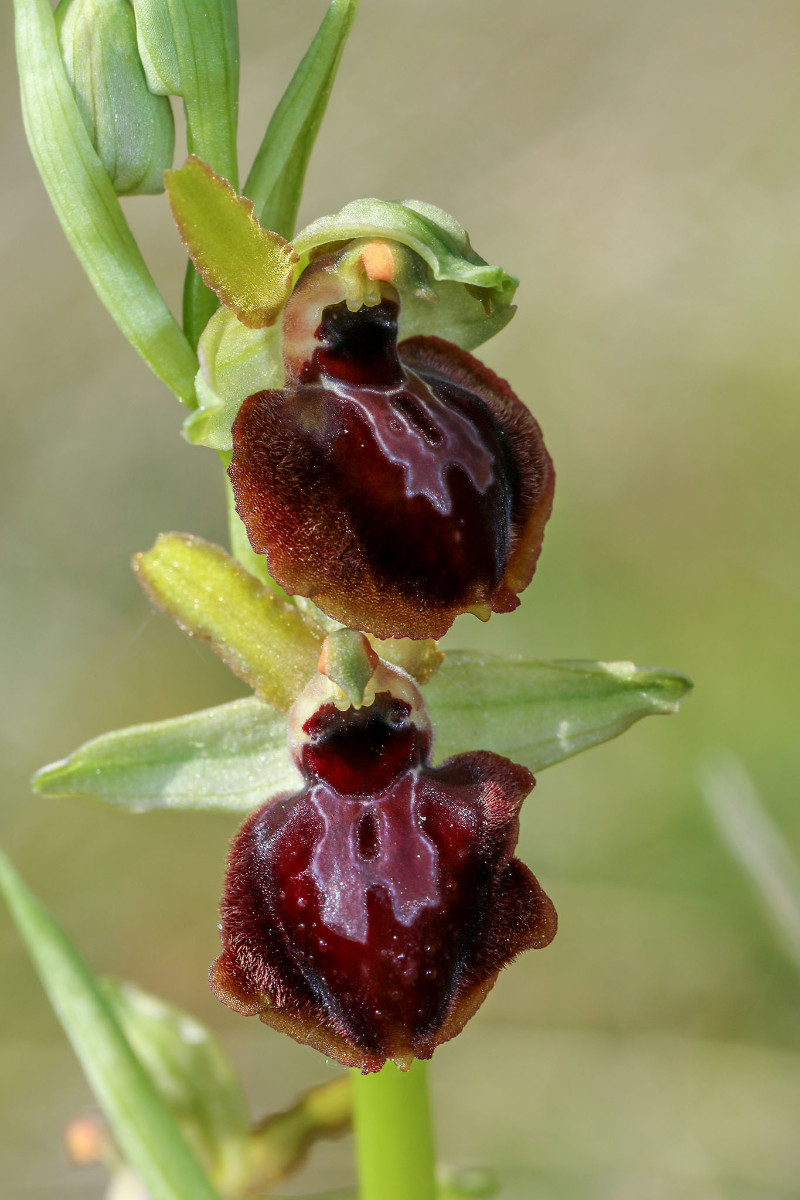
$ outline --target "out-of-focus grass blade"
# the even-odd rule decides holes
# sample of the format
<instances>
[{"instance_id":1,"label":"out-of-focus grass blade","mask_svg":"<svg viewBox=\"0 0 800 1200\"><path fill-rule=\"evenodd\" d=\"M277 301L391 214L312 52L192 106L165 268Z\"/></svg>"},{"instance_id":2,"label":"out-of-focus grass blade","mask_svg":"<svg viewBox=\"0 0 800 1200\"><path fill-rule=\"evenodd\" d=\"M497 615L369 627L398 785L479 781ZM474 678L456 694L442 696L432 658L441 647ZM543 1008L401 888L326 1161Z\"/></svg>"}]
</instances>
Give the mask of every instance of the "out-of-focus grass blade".
<instances>
[{"instance_id":1,"label":"out-of-focus grass blade","mask_svg":"<svg viewBox=\"0 0 800 1200\"><path fill-rule=\"evenodd\" d=\"M731 853L749 876L780 935L784 946L795 965L800 971L800 869L784 838L763 807L755 787L741 760L731 752L710 758L701 770L700 780L703 796L718 830Z\"/></svg>"},{"instance_id":2,"label":"out-of-focus grass blade","mask_svg":"<svg viewBox=\"0 0 800 1200\"><path fill-rule=\"evenodd\" d=\"M96 797L136 813L156 809L180 809L246 812L260 805L277 792L297 790L303 783L289 755L287 717L252 696L214 708L170 720L133 727L103 735L76 749L69 757L39 770L30 784L37 794L58 798Z\"/></svg>"},{"instance_id":3,"label":"out-of-focus grass blade","mask_svg":"<svg viewBox=\"0 0 800 1200\"><path fill-rule=\"evenodd\" d=\"M332 0L318 31L273 114L244 187L244 194L253 201L255 214L263 226L288 239L293 235L308 163L328 102L344 46L358 6L358 0Z\"/></svg>"},{"instance_id":4,"label":"out-of-focus grass blade","mask_svg":"<svg viewBox=\"0 0 800 1200\"><path fill-rule=\"evenodd\" d=\"M666 669L640 668L629 662L548 661L453 651L446 654L443 666L426 686L425 693L435 725L437 760L470 750L483 749L501 753L537 771L615 737L646 715L674 713L693 684L683 675Z\"/></svg>"},{"instance_id":5,"label":"out-of-focus grass blade","mask_svg":"<svg viewBox=\"0 0 800 1200\"><path fill-rule=\"evenodd\" d=\"M4 854L0 853L0 888L54 1009L80 1061L90 1085L124 1157L143 1182L154 1200L220 1200L167 1108L129 1046L101 988L62 929L41 902L31 893Z\"/></svg>"},{"instance_id":6,"label":"out-of-focus grass blade","mask_svg":"<svg viewBox=\"0 0 800 1200\"><path fill-rule=\"evenodd\" d=\"M82 120L61 58L53 16L47 0L15 0L17 57L21 84L22 108L29 145L59 221L97 294L123 333L154 372L182 400L195 407L194 378L198 368L196 356L160 294L125 219L112 184L93 147Z\"/></svg>"}]
</instances>

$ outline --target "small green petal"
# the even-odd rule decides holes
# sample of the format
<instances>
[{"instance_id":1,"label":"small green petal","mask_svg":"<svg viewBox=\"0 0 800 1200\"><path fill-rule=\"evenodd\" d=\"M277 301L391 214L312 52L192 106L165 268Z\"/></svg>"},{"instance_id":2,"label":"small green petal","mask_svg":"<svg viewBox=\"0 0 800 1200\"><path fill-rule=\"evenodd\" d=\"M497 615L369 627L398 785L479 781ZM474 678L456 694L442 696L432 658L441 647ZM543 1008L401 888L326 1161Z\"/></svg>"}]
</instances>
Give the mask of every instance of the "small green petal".
<instances>
[{"instance_id":1,"label":"small green petal","mask_svg":"<svg viewBox=\"0 0 800 1200\"><path fill-rule=\"evenodd\" d=\"M237 195L231 185L197 156L191 155L183 167L166 173L165 179L174 218L196 269L225 306L235 312L241 322L251 328L262 328L275 322L292 289L296 256L290 244L278 235L262 228L254 216L252 201Z\"/></svg>"},{"instance_id":2,"label":"small green petal","mask_svg":"<svg viewBox=\"0 0 800 1200\"><path fill-rule=\"evenodd\" d=\"M134 568L147 595L188 633L206 640L233 671L249 684L263 701L285 712L316 671L323 632L306 621L294 606L284 601L249 574L223 548L190 535L161 534L152 549L135 557Z\"/></svg>"},{"instance_id":3,"label":"small green petal","mask_svg":"<svg viewBox=\"0 0 800 1200\"><path fill-rule=\"evenodd\" d=\"M684 675L665 669L638 668L631 663L544 661L455 651L447 653L443 666L424 691L434 723L437 760L477 748L505 755L535 772L616 737L644 716L675 713L693 684Z\"/></svg>"},{"instance_id":4,"label":"small green petal","mask_svg":"<svg viewBox=\"0 0 800 1200\"><path fill-rule=\"evenodd\" d=\"M135 813L159 809L177 809L246 812L261 805L276 791L295 791L303 784L288 751L287 717L252 696L220 706L169 720L132 727L103 735L76 749L69 757L39 770L31 781L32 790L40 795L56 798L97 798Z\"/></svg>"}]
</instances>

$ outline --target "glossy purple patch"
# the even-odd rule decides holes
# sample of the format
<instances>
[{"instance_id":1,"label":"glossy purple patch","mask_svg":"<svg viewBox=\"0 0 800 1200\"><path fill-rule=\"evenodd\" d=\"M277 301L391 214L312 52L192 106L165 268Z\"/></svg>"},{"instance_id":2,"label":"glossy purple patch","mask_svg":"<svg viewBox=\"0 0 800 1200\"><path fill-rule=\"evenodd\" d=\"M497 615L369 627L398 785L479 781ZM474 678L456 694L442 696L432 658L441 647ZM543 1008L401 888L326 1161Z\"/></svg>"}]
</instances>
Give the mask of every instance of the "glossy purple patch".
<instances>
[{"instance_id":1,"label":"glossy purple patch","mask_svg":"<svg viewBox=\"0 0 800 1200\"><path fill-rule=\"evenodd\" d=\"M458 1032L491 986L501 966L525 948L547 944L556 931L554 909L530 872L514 858L519 804L534 782L527 771L494 754L460 755L437 769L428 765L427 717L409 721L411 702L381 691L369 707L342 710L324 703L303 722L299 758L307 783L298 794L269 801L246 821L232 845L222 907L222 954L212 969L212 986L221 1000L244 1012L258 1012L263 1020L349 1065L375 1071L390 1057L406 1066L412 1057L430 1057L436 1045Z\"/></svg>"},{"instance_id":2,"label":"glossy purple patch","mask_svg":"<svg viewBox=\"0 0 800 1200\"><path fill-rule=\"evenodd\" d=\"M537 424L505 384L468 354L436 338L415 338L397 345L399 304L388 298L352 313L343 301L321 309L316 328L284 390L258 393L246 399L234 424L230 474L238 510L255 551L266 554L272 575L290 592L308 595L333 618L381 636L440 637L461 610L508 611L517 605L516 593L532 576L552 498L553 471ZM299 300L295 299L292 320L298 320Z\"/></svg>"}]
</instances>

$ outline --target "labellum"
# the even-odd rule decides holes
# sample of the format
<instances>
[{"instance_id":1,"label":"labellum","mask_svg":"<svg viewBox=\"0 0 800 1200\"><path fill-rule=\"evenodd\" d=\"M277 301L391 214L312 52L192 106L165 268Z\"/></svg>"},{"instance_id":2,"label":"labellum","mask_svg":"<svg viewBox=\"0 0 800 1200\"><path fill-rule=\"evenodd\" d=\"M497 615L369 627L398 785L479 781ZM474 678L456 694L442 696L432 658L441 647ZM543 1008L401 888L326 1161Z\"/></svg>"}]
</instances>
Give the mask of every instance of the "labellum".
<instances>
[{"instance_id":1,"label":"labellum","mask_svg":"<svg viewBox=\"0 0 800 1200\"><path fill-rule=\"evenodd\" d=\"M429 1058L438 1044L456 1035L481 1004L501 968L523 950L548 945L557 931L554 907L528 869L513 856L518 834L518 810L535 781L528 770L488 751L459 755L436 767L430 766L432 731L419 690L409 676L379 660L362 637L359 650L371 664L361 681L344 680L347 689L320 673L298 699L291 713L292 751L306 782L301 792L273 798L249 817L233 841L222 903L222 953L211 969L211 986L221 1001L364 1073L379 1070L389 1058L406 1069L413 1058ZM331 672L331 644L339 637L358 637L345 630L326 640L320 670Z\"/></svg>"},{"instance_id":2,"label":"labellum","mask_svg":"<svg viewBox=\"0 0 800 1200\"><path fill-rule=\"evenodd\" d=\"M318 258L304 271L282 315L285 386L253 394L244 402L234 423L230 473L237 509L255 551L266 555L270 573L288 593L310 597L329 617L381 637L437 638L466 610L482 617L513 610L534 572L552 502L555 475L538 424L506 383L471 355L438 337L416 336L397 343L401 293L396 286L398 248L386 242L366 242Z\"/></svg>"}]
</instances>

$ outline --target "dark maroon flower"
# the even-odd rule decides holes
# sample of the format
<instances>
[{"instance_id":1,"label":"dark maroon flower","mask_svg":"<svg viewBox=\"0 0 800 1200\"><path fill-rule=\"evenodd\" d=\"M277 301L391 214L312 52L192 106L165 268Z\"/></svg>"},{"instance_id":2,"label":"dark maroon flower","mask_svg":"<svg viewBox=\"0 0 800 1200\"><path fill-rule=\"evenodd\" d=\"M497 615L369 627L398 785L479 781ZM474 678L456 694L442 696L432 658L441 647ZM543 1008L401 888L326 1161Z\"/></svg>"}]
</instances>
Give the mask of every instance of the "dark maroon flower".
<instances>
[{"instance_id":1,"label":"dark maroon flower","mask_svg":"<svg viewBox=\"0 0 800 1200\"><path fill-rule=\"evenodd\" d=\"M222 903L222 953L211 969L211 986L221 1001L348 1065L375 1072L390 1058L406 1068L414 1057L429 1058L438 1044L456 1035L481 1004L503 966L525 949L547 945L556 933L556 911L530 871L513 856L518 834L518 809L535 782L528 770L488 751L459 755L435 768L429 765L431 729L419 691L408 675L381 662L370 680L365 703L356 709L331 681L320 675L299 698L292 714L294 756L307 782L299 793L275 797L248 818L233 841Z\"/></svg>"},{"instance_id":2,"label":"dark maroon flower","mask_svg":"<svg viewBox=\"0 0 800 1200\"><path fill-rule=\"evenodd\" d=\"M552 502L554 473L538 424L504 381L466 352L440 338L417 336L398 343L399 292L383 281L371 304L352 311L345 298L346 286L336 272L337 255L327 255L306 269L283 314L285 388L257 393L244 402L234 424L230 474L237 506L254 550L266 554L271 575L290 593L308 596L332 618L382 637L440 637L460 612L472 611L481 616L513 610L534 572ZM365 254L365 261L385 263L385 256Z\"/></svg>"}]
</instances>

